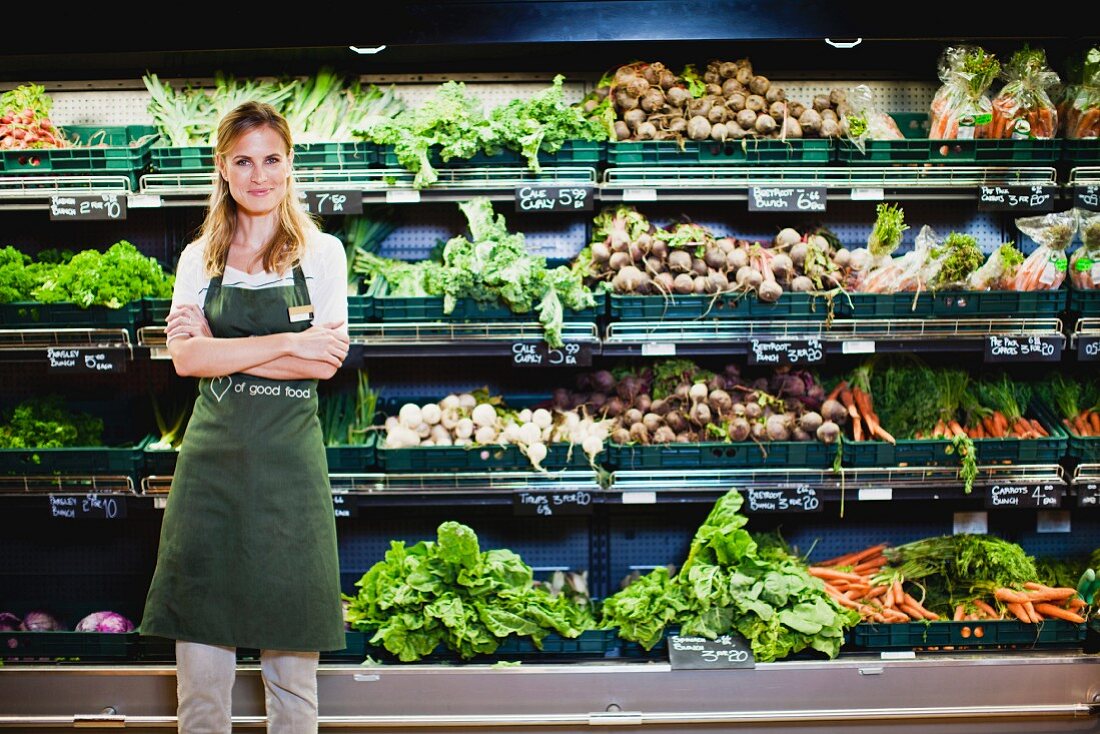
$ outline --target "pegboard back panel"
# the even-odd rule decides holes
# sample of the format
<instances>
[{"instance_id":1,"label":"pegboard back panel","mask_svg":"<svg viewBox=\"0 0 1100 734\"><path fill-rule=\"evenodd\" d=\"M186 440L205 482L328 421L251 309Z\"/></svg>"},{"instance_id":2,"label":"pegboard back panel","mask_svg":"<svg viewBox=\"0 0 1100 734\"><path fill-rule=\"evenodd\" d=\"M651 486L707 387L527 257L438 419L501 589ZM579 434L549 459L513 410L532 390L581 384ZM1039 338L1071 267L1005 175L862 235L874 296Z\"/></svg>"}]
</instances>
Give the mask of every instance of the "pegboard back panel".
<instances>
[{"instance_id":1,"label":"pegboard back panel","mask_svg":"<svg viewBox=\"0 0 1100 734\"><path fill-rule=\"evenodd\" d=\"M151 99L148 91L129 91L63 92L50 92L54 105L51 118L58 126L75 125L107 125L114 126L137 125L154 125L154 120L147 110Z\"/></svg>"}]
</instances>

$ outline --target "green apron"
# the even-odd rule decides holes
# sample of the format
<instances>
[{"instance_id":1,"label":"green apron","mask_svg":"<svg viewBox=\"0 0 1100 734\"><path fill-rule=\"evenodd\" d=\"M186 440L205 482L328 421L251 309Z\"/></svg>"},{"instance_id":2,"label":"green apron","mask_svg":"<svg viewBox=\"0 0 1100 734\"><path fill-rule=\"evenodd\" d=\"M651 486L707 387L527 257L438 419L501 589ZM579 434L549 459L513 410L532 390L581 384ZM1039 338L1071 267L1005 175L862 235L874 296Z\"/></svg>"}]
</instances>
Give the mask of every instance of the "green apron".
<instances>
[{"instance_id":1,"label":"green apron","mask_svg":"<svg viewBox=\"0 0 1100 734\"><path fill-rule=\"evenodd\" d=\"M320 426L316 380L274 380L235 374L200 380L199 393L181 448L162 525L157 563L140 628L142 634L215 645L291 651L327 651L345 648L334 511ZM211 279L203 308L214 337L227 338L303 331L311 326L308 320L291 321L288 308L311 304L301 266L294 266L294 286L251 289L222 286L221 276Z\"/></svg>"}]
</instances>

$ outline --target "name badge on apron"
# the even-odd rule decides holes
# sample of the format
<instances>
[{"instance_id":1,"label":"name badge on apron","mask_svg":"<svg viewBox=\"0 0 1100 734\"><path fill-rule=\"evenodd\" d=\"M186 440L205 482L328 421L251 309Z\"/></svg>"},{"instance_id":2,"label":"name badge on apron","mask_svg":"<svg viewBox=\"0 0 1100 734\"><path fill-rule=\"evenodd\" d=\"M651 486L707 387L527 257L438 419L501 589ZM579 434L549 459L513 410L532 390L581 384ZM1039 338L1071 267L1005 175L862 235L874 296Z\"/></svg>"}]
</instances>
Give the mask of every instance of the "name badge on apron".
<instances>
[{"instance_id":1,"label":"name badge on apron","mask_svg":"<svg viewBox=\"0 0 1100 734\"><path fill-rule=\"evenodd\" d=\"M289 322L294 323L308 321L313 318L313 308L311 304L307 304L300 306L293 306L288 308Z\"/></svg>"}]
</instances>

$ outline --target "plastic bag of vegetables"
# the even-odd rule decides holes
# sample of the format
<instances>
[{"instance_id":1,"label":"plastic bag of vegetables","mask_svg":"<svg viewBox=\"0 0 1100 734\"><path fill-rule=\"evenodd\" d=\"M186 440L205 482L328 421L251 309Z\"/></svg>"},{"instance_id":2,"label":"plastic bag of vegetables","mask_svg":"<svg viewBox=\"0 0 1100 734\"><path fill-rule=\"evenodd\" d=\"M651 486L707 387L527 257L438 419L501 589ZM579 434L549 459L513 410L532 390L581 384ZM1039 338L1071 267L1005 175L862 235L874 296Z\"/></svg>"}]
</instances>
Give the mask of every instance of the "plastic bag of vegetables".
<instances>
[{"instance_id":1,"label":"plastic bag of vegetables","mask_svg":"<svg viewBox=\"0 0 1100 734\"><path fill-rule=\"evenodd\" d=\"M1077 70L1071 73L1072 84L1067 87L1062 103L1062 116L1064 120L1064 137L1072 139L1095 138L1100 137L1100 47L1092 47L1086 53Z\"/></svg>"},{"instance_id":2,"label":"plastic bag of vegetables","mask_svg":"<svg viewBox=\"0 0 1100 734\"><path fill-rule=\"evenodd\" d=\"M967 280L966 287L970 290L982 291L989 290L1011 290L1018 269L1024 260L1023 254L1015 247L1013 242L1009 242L1002 245L991 253L984 264L972 273Z\"/></svg>"},{"instance_id":3,"label":"plastic bag of vegetables","mask_svg":"<svg viewBox=\"0 0 1100 734\"><path fill-rule=\"evenodd\" d=\"M978 47L961 45L949 47L944 51L939 63L939 76L944 85L937 91L931 106L931 127L928 138L935 140L956 139L980 139L990 137L992 118L992 102L986 93L1000 71L1000 64L993 55Z\"/></svg>"},{"instance_id":4,"label":"plastic bag of vegetables","mask_svg":"<svg viewBox=\"0 0 1100 734\"><path fill-rule=\"evenodd\" d=\"M1013 285L1014 289L1020 291L1053 290L1059 288L1065 279L1067 270L1066 249L1073 240L1077 227L1077 218L1075 210L1064 211L1038 216L1015 219L1016 227L1039 245L1024 261L1017 272Z\"/></svg>"},{"instance_id":5,"label":"plastic bag of vegetables","mask_svg":"<svg viewBox=\"0 0 1100 734\"><path fill-rule=\"evenodd\" d=\"M1100 213L1089 212L1084 210L1078 210L1079 228L1082 245L1073 255L1069 264L1070 279L1073 287L1084 290L1100 289Z\"/></svg>"},{"instance_id":6,"label":"plastic bag of vegetables","mask_svg":"<svg viewBox=\"0 0 1100 734\"><path fill-rule=\"evenodd\" d=\"M1058 113L1048 93L1049 89L1059 84L1059 77L1048 65L1045 53L1042 49L1032 50L1026 46L1014 54L1002 73L1006 83L992 103L993 120L990 137L996 139L1049 139L1056 136L1058 128Z\"/></svg>"},{"instance_id":7,"label":"plastic bag of vegetables","mask_svg":"<svg viewBox=\"0 0 1100 734\"><path fill-rule=\"evenodd\" d=\"M891 116L877 108L871 88L866 85L858 85L847 92L847 99L852 111L846 117L847 125L844 126L846 136L861 153L865 151L867 140L901 140L905 137Z\"/></svg>"}]
</instances>

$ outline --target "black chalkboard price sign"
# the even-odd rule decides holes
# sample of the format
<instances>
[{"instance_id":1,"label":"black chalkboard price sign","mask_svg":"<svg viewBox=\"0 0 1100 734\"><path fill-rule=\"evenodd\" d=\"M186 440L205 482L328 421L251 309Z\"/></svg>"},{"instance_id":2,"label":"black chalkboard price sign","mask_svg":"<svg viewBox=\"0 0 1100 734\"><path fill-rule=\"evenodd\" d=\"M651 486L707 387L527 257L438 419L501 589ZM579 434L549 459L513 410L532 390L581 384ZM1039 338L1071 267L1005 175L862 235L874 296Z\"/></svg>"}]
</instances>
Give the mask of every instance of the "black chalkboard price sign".
<instances>
[{"instance_id":1,"label":"black chalkboard price sign","mask_svg":"<svg viewBox=\"0 0 1100 734\"><path fill-rule=\"evenodd\" d=\"M762 364L784 365L813 364L822 362L825 357L825 352L821 341L817 339L777 341L769 341L753 339L750 341L747 361L749 365Z\"/></svg>"},{"instance_id":2,"label":"black chalkboard price sign","mask_svg":"<svg viewBox=\"0 0 1100 734\"><path fill-rule=\"evenodd\" d=\"M1060 361L1064 343L1062 338L1055 336L1003 336L989 335L986 340L984 355L986 362L1051 362Z\"/></svg>"},{"instance_id":3,"label":"black chalkboard price sign","mask_svg":"<svg viewBox=\"0 0 1100 734\"><path fill-rule=\"evenodd\" d=\"M805 485L761 489L747 488L747 511L755 513L786 512L818 512L823 509L821 500L816 489Z\"/></svg>"},{"instance_id":4,"label":"black chalkboard price sign","mask_svg":"<svg viewBox=\"0 0 1100 734\"><path fill-rule=\"evenodd\" d=\"M537 492L519 491L513 494L513 506L514 514L520 516L541 516L548 517L556 515L592 515L593 498L592 493L582 490L569 492Z\"/></svg>"},{"instance_id":5,"label":"black chalkboard price sign","mask_svg":"<svg viewBox=\"0 0 1100 734\"><path fill-rule=\"evenodd\" d=\"M985 506L989 508L1027 508L1054 509L1060 507L1061 503L1062 490L1052 484L1006 484L989 486L986 497Z\"/></svg>"},{"instance_id":6,"label":"black chalkboard price sign","mask_svg":"<svg viewBox=\"0 0 1100 734\"><path fill-rule=\"evenodd\" d=\"M1077 356L1079 361L1100 361L1100 336L1077 336Z\"/></svg>"},{"instance_id":7,"label":"black chalkboard price sign","mask_svg":"<svg viewBox=\"0 0 1100 734\"><path fill-rule=\"evenodd\" d=\"M826 187L750 187L748 194L748 211L753 212L822 212L826 210Z\"/></svg>"},{"instance_id":8,"label":"black chalkboard price sign","mask_svg":"<svg viewBox=\"0 0 1100 734\"><path fill-rule=\"evenodd\" d=\"M978 188L978 211L1007 211L1023 213L1053 212L1056 187L1052 186L1032 185L983 185Z\"/></svg>"},{"instance_id":9,"label":"black chalkboard price sign","mask_svg":"<svg viewBox=\"0 0 1100 734\"><path fill-rule=\"evenodd\" d=\"M515 203L517 212L565 212L592 211L594 207L594 188L589 186L525 186L515 188Z\"/></svg>"},{"instance_id":10,"label":"black chalkboard price sign","mask_svg":"<svg viewBox=\"0 0 1100 734\"><path fill-rule=\"evenodd\" d=\"M358 506L354 497L343 494L333 494L334 516L337 518L353 518L358 517Z\"/></svg>"},{"instance_id":11,"label":"black chalkboard price sign","mask_svg":"<svg viewBox=\"0 0 1100 734\"><path fill-rule=\"evenodd\" d=\"M49 216L51 221L92 221L125 220L127 215L127 196L123 194L103 194L68 195L51 195Z\"/></svg>"},{"instance_id":12,"label":"black chalkboard price sign","mask_svg":"<svg viewBox=\"0 0 1100 734\"><path fill-rule=\"evenodd\" d=\"M1100 184L1090 184L1086 185L1078 185L1074 186L1074 206L1077 208L1095 212L1100 211Z\"/></svg>"},{"instance_id":13,"label":"black chalkboard price sign","mask_svg":"<svg viewBox=\"0 0 1100 734\"><path fill-rule=\"evenodd\" d=\"M49 347L46 352L47 360L47 369L52 372L108 372L112 373L125 372L128 354L125 349L117 348L97 348L91 347L69 348L59 348Z\"/></svg>"},{"instance_id":14,"label":"black chalkboard price sign","mask_svg":"<svg viewBox=\"0 0 1100 734\"><path fill-rule=\"evenodd\" d=\"M299 199L307 212L322 215L342 215L361 214L363 210L362 192L358 190L314 190L300 192Z\"/></svg>"},{"instance_id":15,"label":"black chalkboard price sign","mask_svg":"<svg viewBox=\"0 0 1100 734\"><path fill-rule=\"evenodd\" d=\"M590 344L581 342L569 342L558 348L551 348L544 342L519 342L512 344L511 353L513 365L519 367L555 367L590 366L592 362L592 352Z\"/></svg>"},{"instance_id":16,"label":"black chalkboard price sign","mask_svg":"<svg viewBox=\"0 0 1100 734\"><path fill-rule=\"evenodd\" d=\"M126 498L122 496L89 494L85 495L49 495L49 511L51 517L62 519L121 519L126 517Z\"/></svg>"},{"instance_id":17,"label":"black chalkboard price sign","mask_svg":"<svg viewBox=\"0 0 1100 734\"><path fill-rule=\"evenodd\" d=\"M1078 484L1076 487L1077 498L1079 507L1089 507L1093 508L1100 507L1100 484L1094 483Z\"/></svg>"},{"instance_id":18,"label":"black chalkboard price sign","mask_svg":"<svg viewBox=\"0 0 1100 734\"><path fill-rule=\"evenodd\" d=\"M746 640L738 635L721 635L713 640L703 637L671 635L668 642L670 665L673 670L695 670L755 668L755 661L751 649Z\"/></svg>"}]
</instances>

